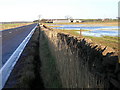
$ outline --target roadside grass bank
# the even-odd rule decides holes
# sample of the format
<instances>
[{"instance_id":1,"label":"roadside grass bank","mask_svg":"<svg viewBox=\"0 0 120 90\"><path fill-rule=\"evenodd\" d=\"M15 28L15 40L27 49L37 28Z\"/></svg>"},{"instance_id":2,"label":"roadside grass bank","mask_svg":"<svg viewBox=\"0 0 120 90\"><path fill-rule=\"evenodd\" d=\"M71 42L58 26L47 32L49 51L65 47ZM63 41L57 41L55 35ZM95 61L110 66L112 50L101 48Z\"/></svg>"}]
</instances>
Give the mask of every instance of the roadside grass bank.
<instances>
[{"instance_id":1,"label":"roadside grass bank","mask_svg":"<svg viewBox=\"0 0 120 90\"><path fill-rule=\"evenodd\" d=\"M37 27L32 37L28 43L19 59L12 72L4 88L19 88L21 89L24 88L22 89L27 88L44 88L43 79L42 81L40 69L41 67L41 62L39 56L39 41L40 29L41 28Z\"/></svg>"},{"instance_id":2,"label":"roadside grass bank","mask_svg":"<svg viewBox=\"0 0 120 90\"><path fill-rule=\"evenodd\" d=\"M15 23L13 24L0 24L1 28L0 29L1 30L9 29L21 26L32 24L33 23Z\"/></svg>"},{"instance_id":3,"label":"roadside grass bank","mask_svg":"<svg viewBox=\"0 0 120 90\"><path fill-rule=\"evenodd\" d=\"M40 41L40 57L42 65L41 70L41 76L42 76L45 88L62 88L62 86L60 78L59 73L56 67L57 67L56 64L56 59L55 58L51 53L47 38L44 36L42 31L41 30Z\"/></svg>"}]
</instances>

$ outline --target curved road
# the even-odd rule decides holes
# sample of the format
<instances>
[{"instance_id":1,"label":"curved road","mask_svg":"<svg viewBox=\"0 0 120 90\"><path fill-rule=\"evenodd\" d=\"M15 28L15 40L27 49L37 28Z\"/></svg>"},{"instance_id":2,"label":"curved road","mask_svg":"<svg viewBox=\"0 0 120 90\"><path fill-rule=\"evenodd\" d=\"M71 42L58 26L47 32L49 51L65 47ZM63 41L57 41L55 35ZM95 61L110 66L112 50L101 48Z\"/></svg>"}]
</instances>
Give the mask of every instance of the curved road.
<instances>
[{"instance_id":1,"label":"curved road","mask_svg":"<svg viewBox=\"0 0 120 90\"><path fill-rule=\"evenodd\" d=\"M5 63L17 48L21 43L28 35L31 31L37 24L30 24L32 25L28 25L15 28L11 29L4 30L0 31L2 32L2 67Z\"/></svg>"}]
</instances>

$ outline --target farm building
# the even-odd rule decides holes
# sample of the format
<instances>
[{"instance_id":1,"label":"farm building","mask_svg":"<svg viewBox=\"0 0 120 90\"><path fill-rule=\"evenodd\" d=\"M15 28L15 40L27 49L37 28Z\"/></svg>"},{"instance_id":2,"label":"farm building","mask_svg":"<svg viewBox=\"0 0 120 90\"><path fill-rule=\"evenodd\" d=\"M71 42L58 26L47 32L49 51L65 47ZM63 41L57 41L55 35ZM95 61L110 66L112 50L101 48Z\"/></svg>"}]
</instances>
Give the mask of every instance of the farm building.
<instances>
[{"instance_id":1,"label":"farm building","mask_svg":"<svg viewBox=\"0 0 120 90\"><path fill-rule=\"evenodd\" d=\"M41 22L48 23L72 23L70 22L75 23L84 22L78 19L42 19Z\"/></svg>"},{"instance_id":2,"label":"farm building","mask_svg":"<svg viewBox=\"0 0 120 90\"><path fill-rule=\"evenodd\" d=\"M75 19L70 22L77 23L82 22L82 21L78 19Z\"/></svg>"},{"instance_id":3,"label":"farm building","mask_svg":"<svg viewBox=\"0 0 120 90\"><path fill-rule=\"evenodd\" d=\"M68 19L56 19L52 21L54 22L52 23L70 23L72 21Z\"/></svg>"}]
</instances>

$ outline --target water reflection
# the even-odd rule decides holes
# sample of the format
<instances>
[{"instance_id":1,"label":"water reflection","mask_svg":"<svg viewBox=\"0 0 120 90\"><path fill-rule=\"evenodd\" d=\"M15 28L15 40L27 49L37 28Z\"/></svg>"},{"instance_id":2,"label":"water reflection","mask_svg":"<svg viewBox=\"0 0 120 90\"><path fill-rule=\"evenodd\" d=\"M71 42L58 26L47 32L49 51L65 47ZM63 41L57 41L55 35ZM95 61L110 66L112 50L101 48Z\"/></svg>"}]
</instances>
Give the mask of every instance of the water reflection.
<instances>
[{"instance_id":1,"label":"water reflection","mask_svg":"<svg viewBox=\"0 0 120 90\"><path fill-rule=\"evenodd\" d=\"M92 25L82 24L74 25L76 24L70 25L59 25L61 24L55 26L61 26L59 27L52 27L56 29L60 29L64 30L62 29L67 30L81 30L79 29L86 30L90 30L88 31L82 31L82 35L89 36L94 36L98 37L103 36L118 36L118 28L120 28L120 27L116 26L103 26L99 24L100 25L96 24L98 25ZM75 32L79 33L81 32L77 31Z\"/></svg>"},{"instance_id":2,"label":"water reflection","mask_svg":"<svg viewBox=\"0 0 120 90\"><path fill-rule=\"evenodd\" d=\"M95 30L91 31L86 31L82 32L82 35L89 36L94 36L98 37L103 36L118 36L118 31L108 31L98 30ZM77 33L80 33L78 30Z\"/></svg>"}]
</instances>

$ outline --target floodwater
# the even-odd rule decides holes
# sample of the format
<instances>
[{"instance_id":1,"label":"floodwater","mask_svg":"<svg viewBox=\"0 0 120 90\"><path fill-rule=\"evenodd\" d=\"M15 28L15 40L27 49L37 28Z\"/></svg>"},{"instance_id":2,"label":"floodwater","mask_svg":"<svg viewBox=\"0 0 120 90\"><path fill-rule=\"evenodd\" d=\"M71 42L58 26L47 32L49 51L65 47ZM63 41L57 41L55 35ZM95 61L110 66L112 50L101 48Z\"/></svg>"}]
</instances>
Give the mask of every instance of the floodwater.
<instances>
[{"instance_id":1,"label":"floodwater","mask_svg":"<svg viewBox=\"0 0 120 90\"><path fill-rule=\"evenodd\" d=\"M119 36L118 33L118 29L119 31L120 27L116 26L105 26L104 24L104 26L101 24L93 24L95 25L89 24L80 24L66 25L62 25L58 24L56 25L51 25L54 26L60 26L58 27L52 27L55 29L70 30L81 30L82 28L82 35L87 36L93 36L97 37L106 36ZM76 31L74 32L80 33L80 31Z\"/></svg>"}]
</instances>

